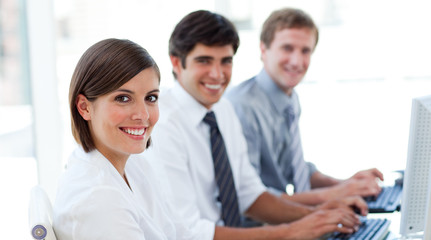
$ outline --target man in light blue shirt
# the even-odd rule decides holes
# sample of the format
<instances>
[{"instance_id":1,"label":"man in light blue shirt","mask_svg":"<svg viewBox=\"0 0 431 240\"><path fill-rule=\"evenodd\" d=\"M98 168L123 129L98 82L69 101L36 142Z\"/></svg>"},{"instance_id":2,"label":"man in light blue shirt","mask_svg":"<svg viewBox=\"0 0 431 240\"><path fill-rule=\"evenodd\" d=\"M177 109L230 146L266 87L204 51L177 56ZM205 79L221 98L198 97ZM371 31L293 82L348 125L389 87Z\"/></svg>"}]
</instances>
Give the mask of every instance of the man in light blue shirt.
<instances>
[{"instance_id":1,"label":"man in light blue shirt","mask_svg":"<svg viewBox=\"0 0 431 240\"><path fill-rule=\"evenodd\" d=\"M263 68L258 75L242 83L230 91L227 96L232 103L242 124L243 130L248 146L249 159L259 174L263 182L271 191L289 199L306 204L313 205L339 197L357 195L364 196L377 195L381 190L376 180L378 178L383 180L383 174L375 168L358 172L349 179L341 180L333 178L318 171L314 165L304 161L298 125L298 120L301 110L297 94L294 89L302 80L308 69L312 54L318 41L318 29L309 15L299 9L285 8L272 13L263 25L260 45ZM284 194L288 184L294 185L296 192L292 195Z\"/></svg>"}]
</instances>

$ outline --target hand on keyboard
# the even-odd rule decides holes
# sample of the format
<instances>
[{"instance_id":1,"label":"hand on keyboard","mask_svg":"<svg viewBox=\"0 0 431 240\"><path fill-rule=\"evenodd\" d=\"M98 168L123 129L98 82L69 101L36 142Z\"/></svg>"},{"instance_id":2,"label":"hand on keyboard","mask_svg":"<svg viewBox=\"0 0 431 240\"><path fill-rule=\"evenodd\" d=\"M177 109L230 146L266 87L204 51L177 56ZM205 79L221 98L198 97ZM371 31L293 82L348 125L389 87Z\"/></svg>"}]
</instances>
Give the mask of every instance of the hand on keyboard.
<instances>
[{"instance_id":1,"label":"hand on keyboard","mask_svg":"<svg viewBox=\"0 0 431 240\"><path fill-rule=\"evenodd\" d=\"M371 195L373 196L368 196L362 198L367 202L371 202L376 201L377 197L378 196Z\"/></svg>"},{"instance_id":2,"label":"hand on keyboard","mask_svg":"<svg viewBox=\"0 0 431 240\"><path fill-rule=\"evenodd\" d=\"M330 209L343 208L347 210L352 211L352 209L354 213L359 214L365 217L368 213L368 208L367 204L361 197L355 196L349 196L351 197L346 197L328 201L318 206L318 209Z\"/></svg>"},{"instance_id":3,"label":"hand on keyboard","mask_svg":"<svg viewBox=\"0 0 431 240\"><path fill-rule=\"evenodd\" d=\"M324 234L331 233L336 231L347 234L350 234L356 231L361 223L359 217L350 210L347 210L343 208L336 209L324 210L319 210L308 215L296 221L291 223L286 226L286 236L289 236L289 238L298 239L315 239L324 235Z\"/></svg>"},{"instance_id":4,"label":"hand on keyboard","mask_svg":"<svg viewBox=\"0 0 431 240\"><path fill-rule=\"evenodd\" d=\"M386 219L369 219L363 218L361 220L361 224L359 228L356 232L349 234L342 233L336 232L330 235L327 239L330 240L342 240L346 239L369 240L380 240L385 238L388 232L389 224L390 226L390 221Z\"/></svg>"},{"instance_id":5,"label":"hand on keyboard","mask_svg":"<svg viewBox=\"0 0 431 240\"><path fill-rule=\"evenodd\" d=\"M398 185L393 185L395 186L389 186L383 187L381 192L378 197L370 196L364 198L368 205L369 211L370 213L393 212L399 209L402 192L402 186Z\"/></svg>"},{"instance_id":6,"label":"hand on keyboard","mask_svg":"<svg viewBox=\"0 0 431 240\"><path fill-rule=\"evenodd\" d=\"M341 182L338 184L331 187L329 191L325 194L326 199L330 199L334 196L340 197L355 196L376 196L380 193L381 189L378 183L375 179L356 179L352 178Z\"/></svg>"}]
</instances>

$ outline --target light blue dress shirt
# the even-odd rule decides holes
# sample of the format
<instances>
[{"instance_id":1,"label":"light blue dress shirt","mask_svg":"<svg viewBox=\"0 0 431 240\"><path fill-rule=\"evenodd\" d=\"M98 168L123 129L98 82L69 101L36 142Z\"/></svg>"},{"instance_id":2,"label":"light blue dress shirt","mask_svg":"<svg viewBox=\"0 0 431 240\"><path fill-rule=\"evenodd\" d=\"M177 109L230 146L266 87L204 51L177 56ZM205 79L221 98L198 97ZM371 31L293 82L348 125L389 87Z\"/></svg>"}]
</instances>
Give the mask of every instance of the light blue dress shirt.
<instances>
[{"instance_id":1,"label":"light blue dress shirt","mask_svg":"<svg viewBox=\"0 0 431 240\"><path fill-rule=\"evenodd\" d=\"M293 174L291 154L288 154L288 146L291 141L289 134L287 119L284 112L288 105L292 105L295 113L299 118L301 110L297 94L294 90L290 97L283 92L268 75L264 69L258 75L249 80L243 82L229 91L226 95L233 105L242 125L244 135L247 141L249 158L265 185L274 193L280 194L285 191L287 183L293 184ZM310 177L317 170L314 164L307 162L309 169Z\"/></svg>"}]
</instances>

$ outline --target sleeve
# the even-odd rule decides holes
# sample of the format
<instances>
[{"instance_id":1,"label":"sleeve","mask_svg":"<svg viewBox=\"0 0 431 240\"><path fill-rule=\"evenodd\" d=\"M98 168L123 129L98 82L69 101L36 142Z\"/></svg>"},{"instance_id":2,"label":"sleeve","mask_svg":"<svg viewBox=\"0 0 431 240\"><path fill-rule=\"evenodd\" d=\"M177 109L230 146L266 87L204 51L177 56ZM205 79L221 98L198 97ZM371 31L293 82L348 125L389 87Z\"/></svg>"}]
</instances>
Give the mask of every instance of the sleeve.
<instances>
[{"instance_id":1,"label":"sleeve","mask_svg":"<svg viewBox=\"0 0 431 240\"><path fill-rule=\"evenodd\" d=\"M263 184L260 178L257 174L251 165L246 154L245 153L241 159L241 175L240 180L241 178L239 189L239 194L240 212L246 212L250 206L254 203L259 196L266 191L266 187ZM245 147L245 142L244 145Z\"/></svg>"},{"instance_id":2,"label":"sleeve","mask_svg":"<svg viewBox=\"0 0 431 240\"><path fill-rule=\"evenodd\" d=\"M243 135L246 138L248 156L250 163L259 175L261 171L261 165L260 161L261 155L261 144L262 138L259 129L257 119L254 113L251 109L247 107L239 101L232 101L232 104L235 110L237 116L240 122L241 127Z\"/></svg>"},{"instance_id":3,"label":"sleeve","mask_svg":"<svg viewBox=\"0 0 431 240\"><path fill-rule=\"evenodd\" d=\"M281 197L281 195L284 195L282 194L287 193L282 191L281 191L275 188L269 187L267 187L267 191L276 196Z\"/></svg>"},{"instance_id":4,"label":"sleeve","mask_svg":"<svg viewBox=\"0 0 431 240\"><path fill-rule=\"evenodd\" d=\"M310 162L306 162L307 165L309 169L310 177L311 179L311 175L317 171L317 167L315 166L316 165Z\"/></svg>"},{"instance_id":5,"label":"sleeve","mask_svg":"<svg viewBox=\"0 0 431 240\"><path fill-rule=\"evenodd\" d=\"M119 191L110 187L101 187L92 191L80 204L76 204L71 214L71 218L73 219L72 234L72 239L79 239L86 240L95 239L118 240L122 239L141 240L145 239L143 231L139 225L137 217L132 209L127 208L127 201Z\"/></svg>"},{"instance_id":6,"label":"sleeve","mask_svg":"<svg viewBox=\"0 0 431 240\"><path fill-rule=\"evenodd\" d=\"M247 141L241 133L241 125L240 121L232 108L232 119L233 131L238 131L238 133L233 135L237 137L235 142L237 151L238 151L240 163L240 167L239 198L240 208L241 212L245 212L256 200L262 193L266 191L266 188L263 184L257 172L253 167L249 159L249 154L250 152L247 147Z\"/></svg>"},{"instance_id":7,"label":"sleeve","mask_svg":"<svg viewBox=\"0 0 431 240\"><path fill-rule=\"evenodd\" d=\"M172 206L171 202L167 202L166 201L165 206L169 213L171 217L171 219L174 223L176 228L176 239L179 240L190 240L209 239L213 239L214 231L211 231L200 233L198 228L191 228L184 222L182 217L178 215L177 209L173 206ZM209 227L213 226L213 224L208 224Z\"/></svg>"},{"instance_id":8,"label":"sleeve","mask_svg":"<svg viewBox=\"0 0 431 240\"><path fill-rule=\"evenodd\" d=\"M172 190L169 183L168 176L165 169L162 164L158 159L151 158L152 160L141 161L141 165L144 162L151 165L145 165L147 177L148 175L151 180L151 184L154 189L157 189L156 192L159 196L159 199L164 199L160 203L166 211L171 221L175 224L176 234L176 240L193 240L195 235L191 229L184 223L183 218L179 215L174 206L172 206L171 202L165 200L170 196L172 196ZM150 171L147 170L150 169Z\"/></svg>"},{"instance_id":9,"label":"sleeve","mask_svg":"<svg viewBox=\"0 0 431 240\"><path fill-rule=\"evenodd\" d=\"M188 167L189 163L186 148L188 143L186 138L187 134L179 125L173 121L168 124L159 121L157 128L153 131L152 136L154 145L149 153L151 157L161 162L164 170L169 180L164 182L169 185L165 192L169 208L177 214L174 215L181 219L182 223L179 228L186 227L190 233L187 239L205 240L209 240L213 239L215 230L215 223L205 219L201 218L200 211L197 202L198 200L194 189L194 185Z\"/></svg>"}]
</instances>

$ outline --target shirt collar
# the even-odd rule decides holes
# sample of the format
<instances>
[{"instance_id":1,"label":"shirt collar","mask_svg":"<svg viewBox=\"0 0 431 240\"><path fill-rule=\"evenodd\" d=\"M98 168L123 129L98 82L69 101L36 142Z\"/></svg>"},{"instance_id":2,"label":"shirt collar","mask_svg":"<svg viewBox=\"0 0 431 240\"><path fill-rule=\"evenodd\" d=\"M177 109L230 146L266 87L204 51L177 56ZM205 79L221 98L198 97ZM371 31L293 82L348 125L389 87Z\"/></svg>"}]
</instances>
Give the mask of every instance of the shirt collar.
<instances>
[{"instance_id":1,"label":"shirt collar","mask_svg":"<svg viewBox=\"0 0 431 240\"><path fill-rule=\"evenodd\" d=\"M292 105L293 98L296 94L295 90L292 91L292 95L290 96L286 95L275 83L264 69L262 69L260 73L256 76L256 81L257 83L262 89L266 94L277 111L277 112L282 113L291 103Z\"/></svg>"},{"instance_id":2,"label":"shirt collar","mask_svg":"<svg viewBox=\"0 0 431 240\"><path fill-rule=\"evenodd\" d=\"M202 121L204 117L209 110L202 105L181 86L178 81L175 81L174 87L172 88L172 92L175 97L178 101L179 105L182 109L181 111L185 111L186 112L186 116L188 116L188 121L195 126L199 125Z\"/></svg>"},{"instance_id":3,"label":"shirt collar","mask_svg":"<svg viewBox=\"0 0 431 240\"><path fill-rule=\"evenodd\" d=\"M83 146L78 146L78 148L74 150L73 157L71 157L72 162L73 161L84 161L90 163L91 165L95 165L110 172L111 172L111 174L117 177L118 175L122 180L122 178L118 171L104 155L96 149L94 149L90 152L86 153L82 147Z\"/></svg>"}]
</instances>

